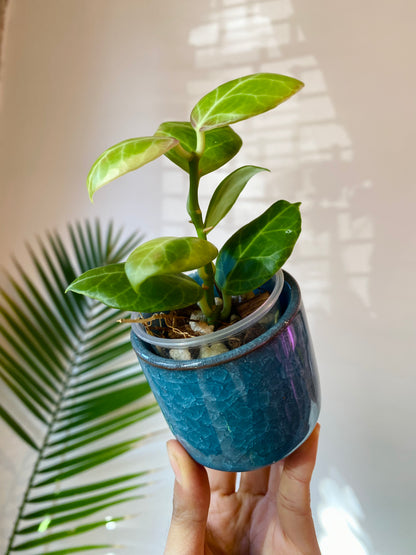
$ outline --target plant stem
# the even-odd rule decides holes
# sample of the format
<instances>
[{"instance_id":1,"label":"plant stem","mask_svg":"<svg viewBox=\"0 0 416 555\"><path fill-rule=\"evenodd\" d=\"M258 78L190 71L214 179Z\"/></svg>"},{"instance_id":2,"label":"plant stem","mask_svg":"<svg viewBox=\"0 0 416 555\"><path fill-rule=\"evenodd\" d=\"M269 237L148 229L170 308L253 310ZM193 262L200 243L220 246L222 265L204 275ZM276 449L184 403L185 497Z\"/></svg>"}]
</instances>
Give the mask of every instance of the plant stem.
<instances>
[{"instance_id":1,"label":"plant stem","mask_svg":"<svg viewBox=\"0 0 416 555\"><path fill-rule=\"evenodd\" d=\"M232 298L231 296L224 293L223 294L223 298L222 296L223 304L222 310L220 316L221 320L227 320L231 312L232 302Z\"/></svg>"},{"instance_id":2,"label":"plant stem","mask_svg":"<svg viewBox=\"0 0 416 555\"><path fill-rule=\"evenodd\" d=\"M200 158L195 154L189 161L190 176L189 189L187 204L187 210L199 238L206 239L206 235L204 229L202 214L199 204L198 196L199 180L199 162Z\"/></svg>"},{"instance_id":3,"label":"plant stem","mask_svg":"<svg viewBox=\"0 0 416 555\"><path fill-rule=\"evenodd\" d=\"M204 230L204 224L198 198L199 180L199 167L200 155L195 153L189 162L190 177L188 198L187 205L187 210L199 238L206 240L206 233ZM199 303L201 308L209 323L215 323L218 316L218 311L215 304L214 286L215 287L213 264L211 262L199 270L199 274L203 282L204 295Z\"/></svg>"},{"instance_id":4,"label":"plant stem","mask_svg":"<svg viewBox=\"0 0 416 555\"><path fill-rule=\"evenodd\" d=\"M200 159L204 151L205 147L205 135L204 131L196 130L197 142L196 149L196 153Z\"/></svg>"}]
</instances>

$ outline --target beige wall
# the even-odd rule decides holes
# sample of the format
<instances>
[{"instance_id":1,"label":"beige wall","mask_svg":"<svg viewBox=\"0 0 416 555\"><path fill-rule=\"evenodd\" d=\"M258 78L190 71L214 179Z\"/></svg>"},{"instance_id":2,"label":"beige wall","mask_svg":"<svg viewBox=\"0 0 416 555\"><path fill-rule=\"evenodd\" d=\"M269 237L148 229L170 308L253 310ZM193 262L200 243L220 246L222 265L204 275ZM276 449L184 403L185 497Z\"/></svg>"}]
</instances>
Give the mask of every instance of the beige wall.
<instances>
[{"instance_id":1,"label":"beige wall","mask_svg":"<svg viewBox=\"0 0 416 555\"><path fill-rule=\"evenodd\" d=\"M11 253L24 258L23 242L51 227L63 228L65 223L81 217L113 218L131 229L137 226L148 235L190 233L183 205L184 182L166 162L158 161L97 193L94 205L89 205L84 180L92 161L104 148L124 138L151 134L162 120L186 118L194 101L221 81L251 72L272 71L291 74L306 81L304 92L272 114L238 125L246 147L235 162L263 165L273 170L270 175L258 175L216 239L221 243L230 231L261 212L274 198L303 201L303 235L289 266L301 285L315 341L323 388L322 441L314 488L314 510L324 554L411 555L416 541L413 522L416 491L414 472L415 373L414 308L415 235L414 228L415 186L414 168L415 118L414 26L416 7L411 1L347 2L292 0L183 0L179 2L119 0L11 0L4 45L1 128L3 142L1 159L0 248L2 264L8 266ZM170 504L169 485L156 491L157 499L144 517L150 524L139 528L149 544L148 554L160 553L163 540L152 525L159 507L164 507L165 531ZM155 456L166 463L162 441ZM25 461L25 451L16 445L16 456ZM206 190L215 184L207 178Z\"/></svg>"}]
</instances>

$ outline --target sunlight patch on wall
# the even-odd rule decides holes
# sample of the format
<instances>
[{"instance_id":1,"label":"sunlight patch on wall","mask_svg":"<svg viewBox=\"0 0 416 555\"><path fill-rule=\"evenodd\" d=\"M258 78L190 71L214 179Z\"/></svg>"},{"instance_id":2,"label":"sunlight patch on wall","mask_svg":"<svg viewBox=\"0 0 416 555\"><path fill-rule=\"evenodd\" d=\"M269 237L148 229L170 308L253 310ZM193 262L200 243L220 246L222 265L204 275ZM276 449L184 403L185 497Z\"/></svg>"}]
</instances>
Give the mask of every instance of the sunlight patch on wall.
<instances>
[{"instance_id":1,"label":"sunlight patch on wall","mask_svg":"<svg viewBox=\"0 0 416 555\"><path fill-rule=\"evenodd\" d=\"M327 477L320 482L319 489L321 501L318 507L318 520L320 532L318 538L322 555L375 555L369 538L362 526L365 517L357 496L349 485L345 484L340 485L339 480Z\"/></svg>"},{"instance_id":2,"label":"sunlight patch on wall","mask_svg":"<svg viewBox=\"0 0 416 555\"><path fill-rule=\"evenodd\" d=\"M283 198L293 202L302 200L303 233L290 266L294 265L304 284L303 288L309 307L326 314L330 313L334 287L349 289L363 306L369 307L371 303L368 284L374 230L370 217L360 209L360 198L365 192L369 181L354 174L354 150L351 138L339 117L317 57L311 51L307 36L296 18L295 6L291 0L272 0L265 2L246 0L211 0L199 23L189 34L189 43L194 50L194 78L187 83L185 93L189 112L198 99L221 83L240 76L258 72L273 72L295 76L305 82L305 88L287 102L266 114L235 124L234 129L241 135L244 144L239 154L214 176L204 176L200 186L201 207L203 211L215 187L227 174L243 164L258 164L271 170L257 175L250 181L236 204L221 224L209 238L219 246L237 229L263 212L276 200ZM166 167L164 182L163 216L166 234L194 234L184 210L188 176L183 175L171 185L167 182L176 170Z\"/></svg>"}]
</instances>

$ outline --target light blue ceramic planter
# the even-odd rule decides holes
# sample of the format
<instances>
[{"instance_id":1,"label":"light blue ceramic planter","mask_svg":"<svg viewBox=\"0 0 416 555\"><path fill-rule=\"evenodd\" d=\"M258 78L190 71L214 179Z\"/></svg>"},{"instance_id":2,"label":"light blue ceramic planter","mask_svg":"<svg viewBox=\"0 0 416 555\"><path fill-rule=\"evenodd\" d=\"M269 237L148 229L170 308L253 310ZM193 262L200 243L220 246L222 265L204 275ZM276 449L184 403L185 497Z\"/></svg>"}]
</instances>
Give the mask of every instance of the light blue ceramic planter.
<instances>
[{"instance_id":1,"label":"light blue ceramic planter","mask_svg":"<svg viewBox=\"0 0 416 555\"><path fill-rule=\"evenodd\" d=\"M172 432L196 461L208 467L228 471L247 471L271 464L285 457L299 446L311 433L317 421L320 409L320 388L314 353L298 285L291 275L284 273L284 285L279 300L282 313L277 323L260 336L248 343L223 354L204 359L177 361L159 356L132 331L132 344L156 399Z\"/></svg>"}]
</instances>

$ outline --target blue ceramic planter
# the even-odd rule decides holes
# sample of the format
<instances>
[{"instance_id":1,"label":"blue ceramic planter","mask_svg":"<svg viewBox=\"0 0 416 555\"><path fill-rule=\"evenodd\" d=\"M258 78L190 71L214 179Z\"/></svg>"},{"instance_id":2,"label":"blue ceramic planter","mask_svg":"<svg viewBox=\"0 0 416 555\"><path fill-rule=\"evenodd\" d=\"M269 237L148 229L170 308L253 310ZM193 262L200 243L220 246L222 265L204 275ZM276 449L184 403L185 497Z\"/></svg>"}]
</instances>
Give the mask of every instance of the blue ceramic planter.
<instances>
[{"instance_id":1,"label":"blue ceramic planter","mask_svg":"<svg viewBox=\"0 0 416 555\"><path fill-rule=\"evenodd\" d=\"M317 421L320 409L320 386L313 349L298 285L290 275L285 272L283 289L279 298L281 314L276 324L254 340L233 350L210 358L179 361L160 357L132 331L132 344L156 399L173 433L196 461L208 467L228 471L247 471L271 464L285 457L299 446L311 433Z\"/></svg>"}]
</instances>

